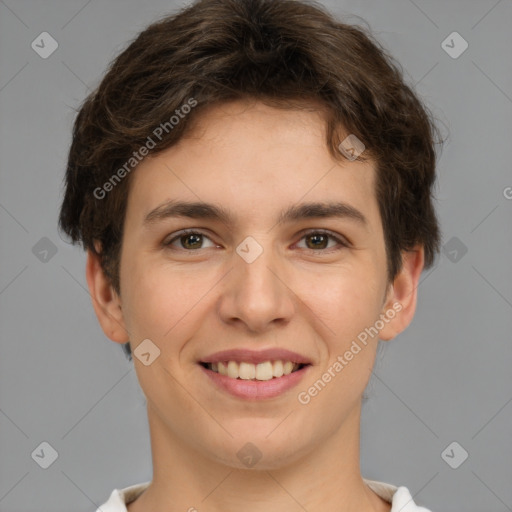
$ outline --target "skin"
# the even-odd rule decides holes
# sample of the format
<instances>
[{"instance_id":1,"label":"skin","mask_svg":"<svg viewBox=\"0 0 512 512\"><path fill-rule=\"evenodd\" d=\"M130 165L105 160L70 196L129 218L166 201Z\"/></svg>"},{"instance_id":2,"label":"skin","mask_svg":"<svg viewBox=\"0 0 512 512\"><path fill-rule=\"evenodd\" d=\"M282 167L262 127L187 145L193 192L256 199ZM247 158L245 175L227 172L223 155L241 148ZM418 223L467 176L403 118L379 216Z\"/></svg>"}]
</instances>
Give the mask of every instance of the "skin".
<instances>
[{"instance_id":1,"label":"skin","mask_svg":"<svg viewBox=\"0 0 512 512\"><path fill-rule=\"evenodd\" d=\"M361 398L373 370L378 340L390 340L409 325L416 307L416 290L425 259L421 246L403 254L403 268L391 284L387 280L384 236L375 193L375 163L332 159L325 144L325 120L320 110L279 110L257 102L236 102L208 108L192 131L175 146L146 159L135 169L128 200L120 267L121 290L118 296L101 270L97 257L89 250L86 273L95 311L105 334L116 343L131 342L132 352L147 337L160 349L160 355L147 367L134 356L134 366L147 402L153 461L153 481L147 490L127 507L130 512L199 510L213 512L335 511L354 512L389 511L391 507L363 482L359 464ZM272 347L286 348L308 356L314 365L298 386L273 399L251 402L217 391L196 362L210 353L231 348L263 349ZM300 404L296 396L318 380L364 329L372 325L398 301L403 309L306 405ZM206 219L170 218L145 228L142 222L147 213L169 199L212 202L229 209L235 216L232 224ZM281 225L275 223L279 212L290 205L313 201L343 201L358 209L367 219L366 226L348 218L304 219ZM263 247L263 253L250 265L234 250L249 235ZM255 444L263 456L253 468L244 467L236 453L248 442ZM347 248L330 238L315 245L314 229L325 229L351 242ZM197 228L204 236L201 240L177 237L169 247L163 246L185 228ZM314 230L307 236L300 232Z\"/></svg>"}]
</instances>

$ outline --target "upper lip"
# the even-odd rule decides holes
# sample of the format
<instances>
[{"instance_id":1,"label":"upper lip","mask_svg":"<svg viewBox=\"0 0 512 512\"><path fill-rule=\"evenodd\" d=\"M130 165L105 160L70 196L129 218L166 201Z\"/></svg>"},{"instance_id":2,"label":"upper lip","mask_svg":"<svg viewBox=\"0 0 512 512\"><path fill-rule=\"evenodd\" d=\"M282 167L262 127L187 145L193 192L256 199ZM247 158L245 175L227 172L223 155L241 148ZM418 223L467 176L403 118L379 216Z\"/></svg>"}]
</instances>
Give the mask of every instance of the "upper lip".
<instances>
[{"instance_id":1,"label":"upper lip","mask_svg":"<svg viewBox=\"0 0 512 512\"><path fill-rule=\"evenodd\" d=\"M233 349L216 352L201 359L201 362L206 363L215 363L228 361L245 362L256 364L268 361L274 361L279 360L286 361L290 361L294 363L307 364L311 364L311 361L306 357L295 352L284 349L276 348L270 348L270 349L255 351L247 349Z\"/></svg>"}]
</instances>

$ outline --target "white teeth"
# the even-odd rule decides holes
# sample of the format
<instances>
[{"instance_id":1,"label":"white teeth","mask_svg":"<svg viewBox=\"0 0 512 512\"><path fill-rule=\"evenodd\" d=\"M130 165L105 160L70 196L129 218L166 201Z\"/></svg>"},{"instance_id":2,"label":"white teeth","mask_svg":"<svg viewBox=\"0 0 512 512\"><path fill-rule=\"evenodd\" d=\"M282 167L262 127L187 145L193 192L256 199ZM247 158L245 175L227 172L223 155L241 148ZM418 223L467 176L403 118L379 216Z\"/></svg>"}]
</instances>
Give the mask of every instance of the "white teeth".
<instances>
[{"instance_id":1,"label":"white teeth","mask_svg":"<svg viewBox=\"0 0 512 512\"><path fill-rule=\"evenodd\" d=\"M283 365L282 361L278 360L279 361L275 361L273 367L273 377L280 377L284 374L283 369Z\"/></svg>"},{"instance_id":2,"label":"white teeth","mask_svg":"<svg viewBox=\"0 0 512 512\"><path fill-rule=\"evenodd\" d=\"M243 362L242 361L239 365L238 372L240 378L246 380L254 379L256 375L256 368L254 364L247 363Z\"/></svg>"},{"instance_id":3,"label":"white teeth","mask_svg":"<svg viewBox=\"0 0 512 512\"><path fill-rule=\"evenodd\" d=\"M213 363L208 364L208 368L222 375L235 379L239 378L245 380L254 380L265 381L274 378L278 378L284 375L288 375L299 368L300 364L287 361L276 360L275 362L267 361L257 364L233 361Z\"/></svg>"},{"instance_id":4,"label":"white teeth","mask_svg":"<svg viewBox=\"0 0 512 512\"><path fill-rule=\"evenodd\" d=\"M239 364L234 361L229 361L227 367L227 376L231 378L238 378L239 376Z\"/></svg>"},{"instance_id":5,"label":"white teeth","mask_svg":"<svg viewBox=\"0 0 512 512\"><path fill-rule=\"evenodd\" d=\"M268 361L263 363L259 363L255 368L255 378L258 380L269 380L273 378L273 369L272 362Z\"/></svg>"},{"instance_id":6,"label":"white teeth","mask_svg":"<svg viewBox=\"0 0 512 512\"><path fill-rule=\"evenodd\" d=\"M223 362L219 362L218 365L218 373L222 375L226 376L228 375L226 366L225 366ZM214 371L215 371L212 364L211 367L212 365L211 369Z\"/></svg>"},{"instance_id":7,"label":"white teeth","mask_svg":"<svg viewBox=\"0 0 512 512\"><path fill-rule=\"evenodd\" d=\"M283 366L283 371L284 375L287 375L291 373L293 369L294 364L290 361L286 361Z\"/></svg>"}]
</instances>

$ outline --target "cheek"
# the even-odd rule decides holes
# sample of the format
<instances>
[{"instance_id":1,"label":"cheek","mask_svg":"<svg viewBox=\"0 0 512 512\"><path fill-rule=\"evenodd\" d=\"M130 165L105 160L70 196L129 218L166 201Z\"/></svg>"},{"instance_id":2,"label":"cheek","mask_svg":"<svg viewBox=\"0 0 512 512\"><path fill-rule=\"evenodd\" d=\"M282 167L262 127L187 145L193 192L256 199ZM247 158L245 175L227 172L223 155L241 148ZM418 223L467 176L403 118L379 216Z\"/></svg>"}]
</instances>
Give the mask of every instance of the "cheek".
<instances>
[{"instance_id":1,"label":"cheek","mask_svg":"<svg viewBox=\"0 0 512 512\"><path fill-rule=\"evenodd\" d=\"M149 259L145 261L140 261L126 265L125 285L125 296L122 301L127 303L128 320L126 319L129 330L141 339L148 338L153 340L163 349L168 340L186 338L188 330L195 324L197 328L197 316L201 308L198 303L205 292L213 286L214 278L211 283L204 274L193 272L175 266L171 267L162 262Z\"/></svg>"},{"instance_id":2,"label":"cheek","mask_svg":"<svg viewBox=\"0 0 512 512\"><path fill-rule=\"evenodd\" d=\"M314 314L324 325L323 331L334 346L341 348L363 330L375 323L379 316L382 298L384 291L382 286L379 282L377 273L369 265L363 273L355 268L334 270L327 275L318 275L316 279L307 280L307 284L303 282L299 285L302 292L298 295ZM300 282L298 277L296 283Z\"/></svg>"},{"instance_id":3,"label":"cheek","mask_svg":"<svg viewBox=\"0 0 512 512\"><path fill-rule=\"evenodd\" d=\"M315 375L301 386L302 395L297 398L302 405L308 400L311 413L305 421L311 421L310 428L314 428L314 417L322 416L326 431L335 430L357 404L369 381L373 367L378 343L378 334L372 329L379 318L382 295L383 291L377 273L368 272L363 276L354 271L343 275L338 274L330 279L327 291L322 292L321 288L315 286L308 299L308 305L322 322L317 322L316 330L322 334L320 343L327 350L325 362ZM330 411L328 416L324 411Z\"/></svg>"}]
</instances>

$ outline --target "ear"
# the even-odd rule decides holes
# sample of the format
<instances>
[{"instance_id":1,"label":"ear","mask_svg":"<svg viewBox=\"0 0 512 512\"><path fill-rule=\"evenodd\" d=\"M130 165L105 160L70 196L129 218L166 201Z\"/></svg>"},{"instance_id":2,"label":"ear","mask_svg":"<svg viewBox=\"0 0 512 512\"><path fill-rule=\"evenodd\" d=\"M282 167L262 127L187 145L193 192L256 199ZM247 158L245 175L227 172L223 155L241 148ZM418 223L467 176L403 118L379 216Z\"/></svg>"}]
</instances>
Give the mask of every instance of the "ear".
<instances>
[{"instance_id":1,"label":"ear","mask_svg":"<svg viewBox=\"0 0 512 512\"><path fill-rule=\"evenodd\" d=\"M420 276L424 266L424 250L422 246L417 246L413 250L402 253L402 268L388 288L388 290L380 317L385 325L379 334L379 339L387 341L392 339L406 329L413 319L416 308L417 298L417 289L419 282Z\"/></svg>"},{"instance_id":2,"label":"ear","mask_svg":"<svg viewBox=\"0 0 512 512\"><path fill-rule=\"evenodd\" d=\"M121 307L121 301L110 282L110 279L105 275L100 263L100 256L89 249L87 252L86 273L86 277L95 312L101 326L106 336L113 341L120 343L125 343L129 341L129 337L125 325L123 314ZM100 245L96 245L97 251Z\"/></svg>"}]
</instances>

